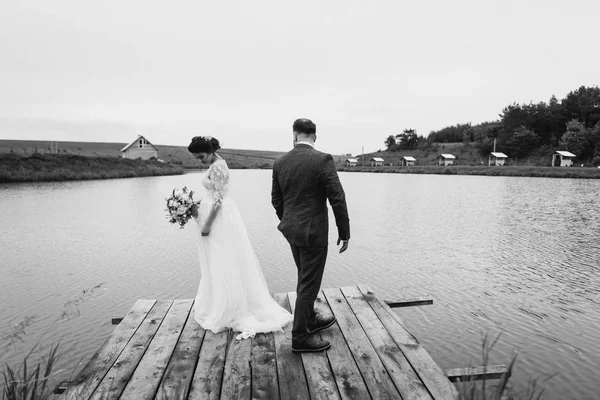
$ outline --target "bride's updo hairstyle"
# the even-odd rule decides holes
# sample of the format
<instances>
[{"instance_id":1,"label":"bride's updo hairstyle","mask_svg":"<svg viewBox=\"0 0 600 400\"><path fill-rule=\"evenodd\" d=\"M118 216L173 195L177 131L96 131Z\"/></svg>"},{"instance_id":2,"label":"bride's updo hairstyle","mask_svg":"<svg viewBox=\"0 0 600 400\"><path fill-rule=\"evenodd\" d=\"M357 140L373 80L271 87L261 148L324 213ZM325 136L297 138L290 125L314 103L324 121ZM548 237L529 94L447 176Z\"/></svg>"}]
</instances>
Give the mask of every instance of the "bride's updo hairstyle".
<instances>
[{"instance_id":1,"label":"bride's updo hairstyle","mask_svg":"<svg viewBox=\"0 0 600 400\"><path fill-rule=\"evenodd\" d=\"M191 142L188 147L188 151L191 153L213 153L217 151L221 148L218 140L210 136L197 136L192 138Z\"/></svg>"}]
</instances>

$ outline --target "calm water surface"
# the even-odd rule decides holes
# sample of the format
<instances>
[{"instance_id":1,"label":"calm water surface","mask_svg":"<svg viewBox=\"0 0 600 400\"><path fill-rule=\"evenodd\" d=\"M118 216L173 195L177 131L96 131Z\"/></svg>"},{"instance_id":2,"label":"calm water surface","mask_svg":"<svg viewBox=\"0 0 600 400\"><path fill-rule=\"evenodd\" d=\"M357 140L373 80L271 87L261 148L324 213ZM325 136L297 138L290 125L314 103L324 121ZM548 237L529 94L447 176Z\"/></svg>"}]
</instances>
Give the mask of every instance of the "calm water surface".
<instances>
[{"instance_id":1,"label":"calm water surface","mask_svg":"<svg viewBox=\"0 0 600 400\"><path fill-rule=\"evenodd\" d=\"M542 384L547 399L596 399L600 386L600 180L341 173L341 178L347 193L352 229L350 249L342 255L331 249L323 285L329 287L369 283L382 297L391 298L429 295L435 300L434 305L397 311L412 331L442 368L480 364L482 335L501 336L491 355L493 363L506 364L518 352L517 364L512 381L523 390L532 379L556 375ZM65 377L79 370L112 331L111 317L124 315L138 298L193 298L200 278L194 242L197 232L169 225L164 216L164 199L174 187L200 188L200 173L177 176L77 182L0 185L0 338L12 332L14 325L29 315L37 318L26 330L25 342L0 353L2 361L15 362L32 345L41 339L43 349L60 337L67 353L60 366ZM294 291L295 269L288 246L276 228L277 220L270 204L270 170L236 170L232 172L232 195L238 204L272 292ZM68 321L56 321L68 303L102 282L102 288L87 293L77 308L81 315ZM333 228L330 243L336 239Z\"/></svg>"}]
</instances>

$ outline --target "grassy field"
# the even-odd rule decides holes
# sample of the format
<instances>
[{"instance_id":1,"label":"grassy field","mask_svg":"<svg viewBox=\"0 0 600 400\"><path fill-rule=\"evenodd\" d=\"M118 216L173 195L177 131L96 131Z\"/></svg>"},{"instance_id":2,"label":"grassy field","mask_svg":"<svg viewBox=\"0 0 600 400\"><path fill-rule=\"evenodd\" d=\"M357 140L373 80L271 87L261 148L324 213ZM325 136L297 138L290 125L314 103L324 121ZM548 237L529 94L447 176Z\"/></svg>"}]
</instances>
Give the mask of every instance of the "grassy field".
<instances>
[{"instance_id":1,"label":"grassy field","mask_svg":"<svg viewBox=\"0 0 600 400\"><path fill-rule=\"evenodd\" d=\"M449 167L437 166L417 166L405 167L393 166L373 167L367 166L345 167L341 168L342 171L355 172L388 173L427 174L456 175L508 176L528 177L569 178L600 179L600 169L591 167L567 167L519 166L472 166L454 165Z\"/></svg>"},{"instance_id":2,"label":"grassy field","mask_svg":"<svg viewBox=\"0 0 600 400\"><path fill-rule=\"evenodd\" d=\"M26 156L34 154L48 154L75 155L89 157L121 158L121 150L127 143L95 142L55 142L41 141L7 140L0 140L0 154L14 154ZM249 150L222 149L220 153L226 158L231 168L271 168L274 159L283 154L282 152ZM201 167L200 163L188 152L185 146L154 145L159 149L158 158L168 163L174 164L186 169L196 169Z\"/></svg>"},{"instance_id":3,"label":"grassy field","mask_svg":"<svg viewBox=\"0 0 600 400\"><path fill-rule=\"evenodd\" d=\"M36 153L41 154L51 154L56 153L66 155L76 155L90 157L106 157L121 158L121 150L127 143L77 142L54 142L44 141L0 140L0 154L14 154L28 156ZM230 168L239 169L249 169L272 168L274 160L285 153L281 151L246 150L242 149L222 149L218 152L226 159ZM166 162L181 166L186 169L197 169L203 166L190 154L185 146L154 145L159 149L158 158ZM341 166L346 157L334 155L334 159ZM53 150L58 146L58 151Z\"/></svg>"},{"instance_id":4,"label":"grassy field","mask_svg":"<svg viewBox=\"0 0 600 400\"><path fill-rule=\"evenodd\" d=\"M89 157L71 154L46 154L36 153L29 156L14 154L0 154L0 183L21 182L56 181L123 178L145 176L157 176L183 174L183 167L154 160L134 160L112 157Z\"/></svg>"},{"instance_id":5,"label":"grassy field","mask_svg":"<svg viewBox=\"0 0 600 400\"><path fill-rule=\"evenodd\" d=\"M481 157L477 149L473 146L469 144L459 143L441 143L432 145L429 149L423 150L418 149L410 150L403 150L395 152L374 152L365 154L365 166L371 157L379 157L384 159L386 165L399 166L403 156L413 156L417 161L417 165L423 166L436 164L439 154L446 153L452 154L457 158L455 162L461 165L477 165L484 161L487 165L487 157Z\"/></svg>"}]
</instances>

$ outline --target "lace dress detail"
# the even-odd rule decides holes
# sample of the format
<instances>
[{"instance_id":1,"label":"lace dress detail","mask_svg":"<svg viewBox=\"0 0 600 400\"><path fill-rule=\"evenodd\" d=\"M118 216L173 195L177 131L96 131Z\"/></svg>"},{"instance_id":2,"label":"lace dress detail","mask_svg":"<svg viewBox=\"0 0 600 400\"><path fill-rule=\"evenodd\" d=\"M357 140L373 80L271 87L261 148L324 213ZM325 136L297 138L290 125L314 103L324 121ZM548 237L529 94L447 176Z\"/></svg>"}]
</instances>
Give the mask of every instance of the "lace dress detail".
<instances>
[{"instance_id":1,"label":"lace dress detail","mask_svg":"<svg viewBox=\"0 0 600 400\"><path fill-rule=\"evenodd\" d=\"M257 333L279 331L294 318L270 296L265 279L247 234L242 218L236 205L229 195L230 175L225 160L216 160L203 176L202 183L206 191L199 208L199 215L197 220L198 242L198 252L201 275L199 287L195 302L195 319L204 328L216 333L229 328L241 333L236 336L238 340L253 337ZM215 206L219 208L212 224L209 236L201 236L201 230L208 215Z\"/></svg>"},{"instance_id":2,"label":"lace dress detail","mask_svg":"<svg viewBox=\"0 0 600 400\"><path fill-rule=\"evenodd\" d=\"M229 188L229 171L226 162L223 160L216 160L209 168L203 180L203 185L207 191L207 193L212 197L212 201L220 206L224 197L228 194Z\"/></svg>"}]
</instances>

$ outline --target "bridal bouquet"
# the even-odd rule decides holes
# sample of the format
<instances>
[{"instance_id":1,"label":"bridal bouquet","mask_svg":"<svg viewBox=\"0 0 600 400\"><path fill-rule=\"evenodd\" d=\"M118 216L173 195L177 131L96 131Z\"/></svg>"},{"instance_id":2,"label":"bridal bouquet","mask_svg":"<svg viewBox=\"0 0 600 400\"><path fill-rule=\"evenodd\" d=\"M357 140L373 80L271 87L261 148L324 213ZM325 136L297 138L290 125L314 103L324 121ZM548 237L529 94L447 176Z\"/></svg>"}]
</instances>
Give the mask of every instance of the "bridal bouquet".
<instances>
[{"instance_id":1,"label":"bridal bouquet","mask_svg":"<svg viewBox=\"0 0 600 400\"><path fill-rule=\"evenodd\" d=\"M165 199L167 207L165 210L167 213L167 218L171 224L179 224L182 229L193 216L194 209L199 205L193 199L194 191L188 191L187 187L183 187L182 189L173 189L171 196Z\"/></svg>"}]
</instances>

